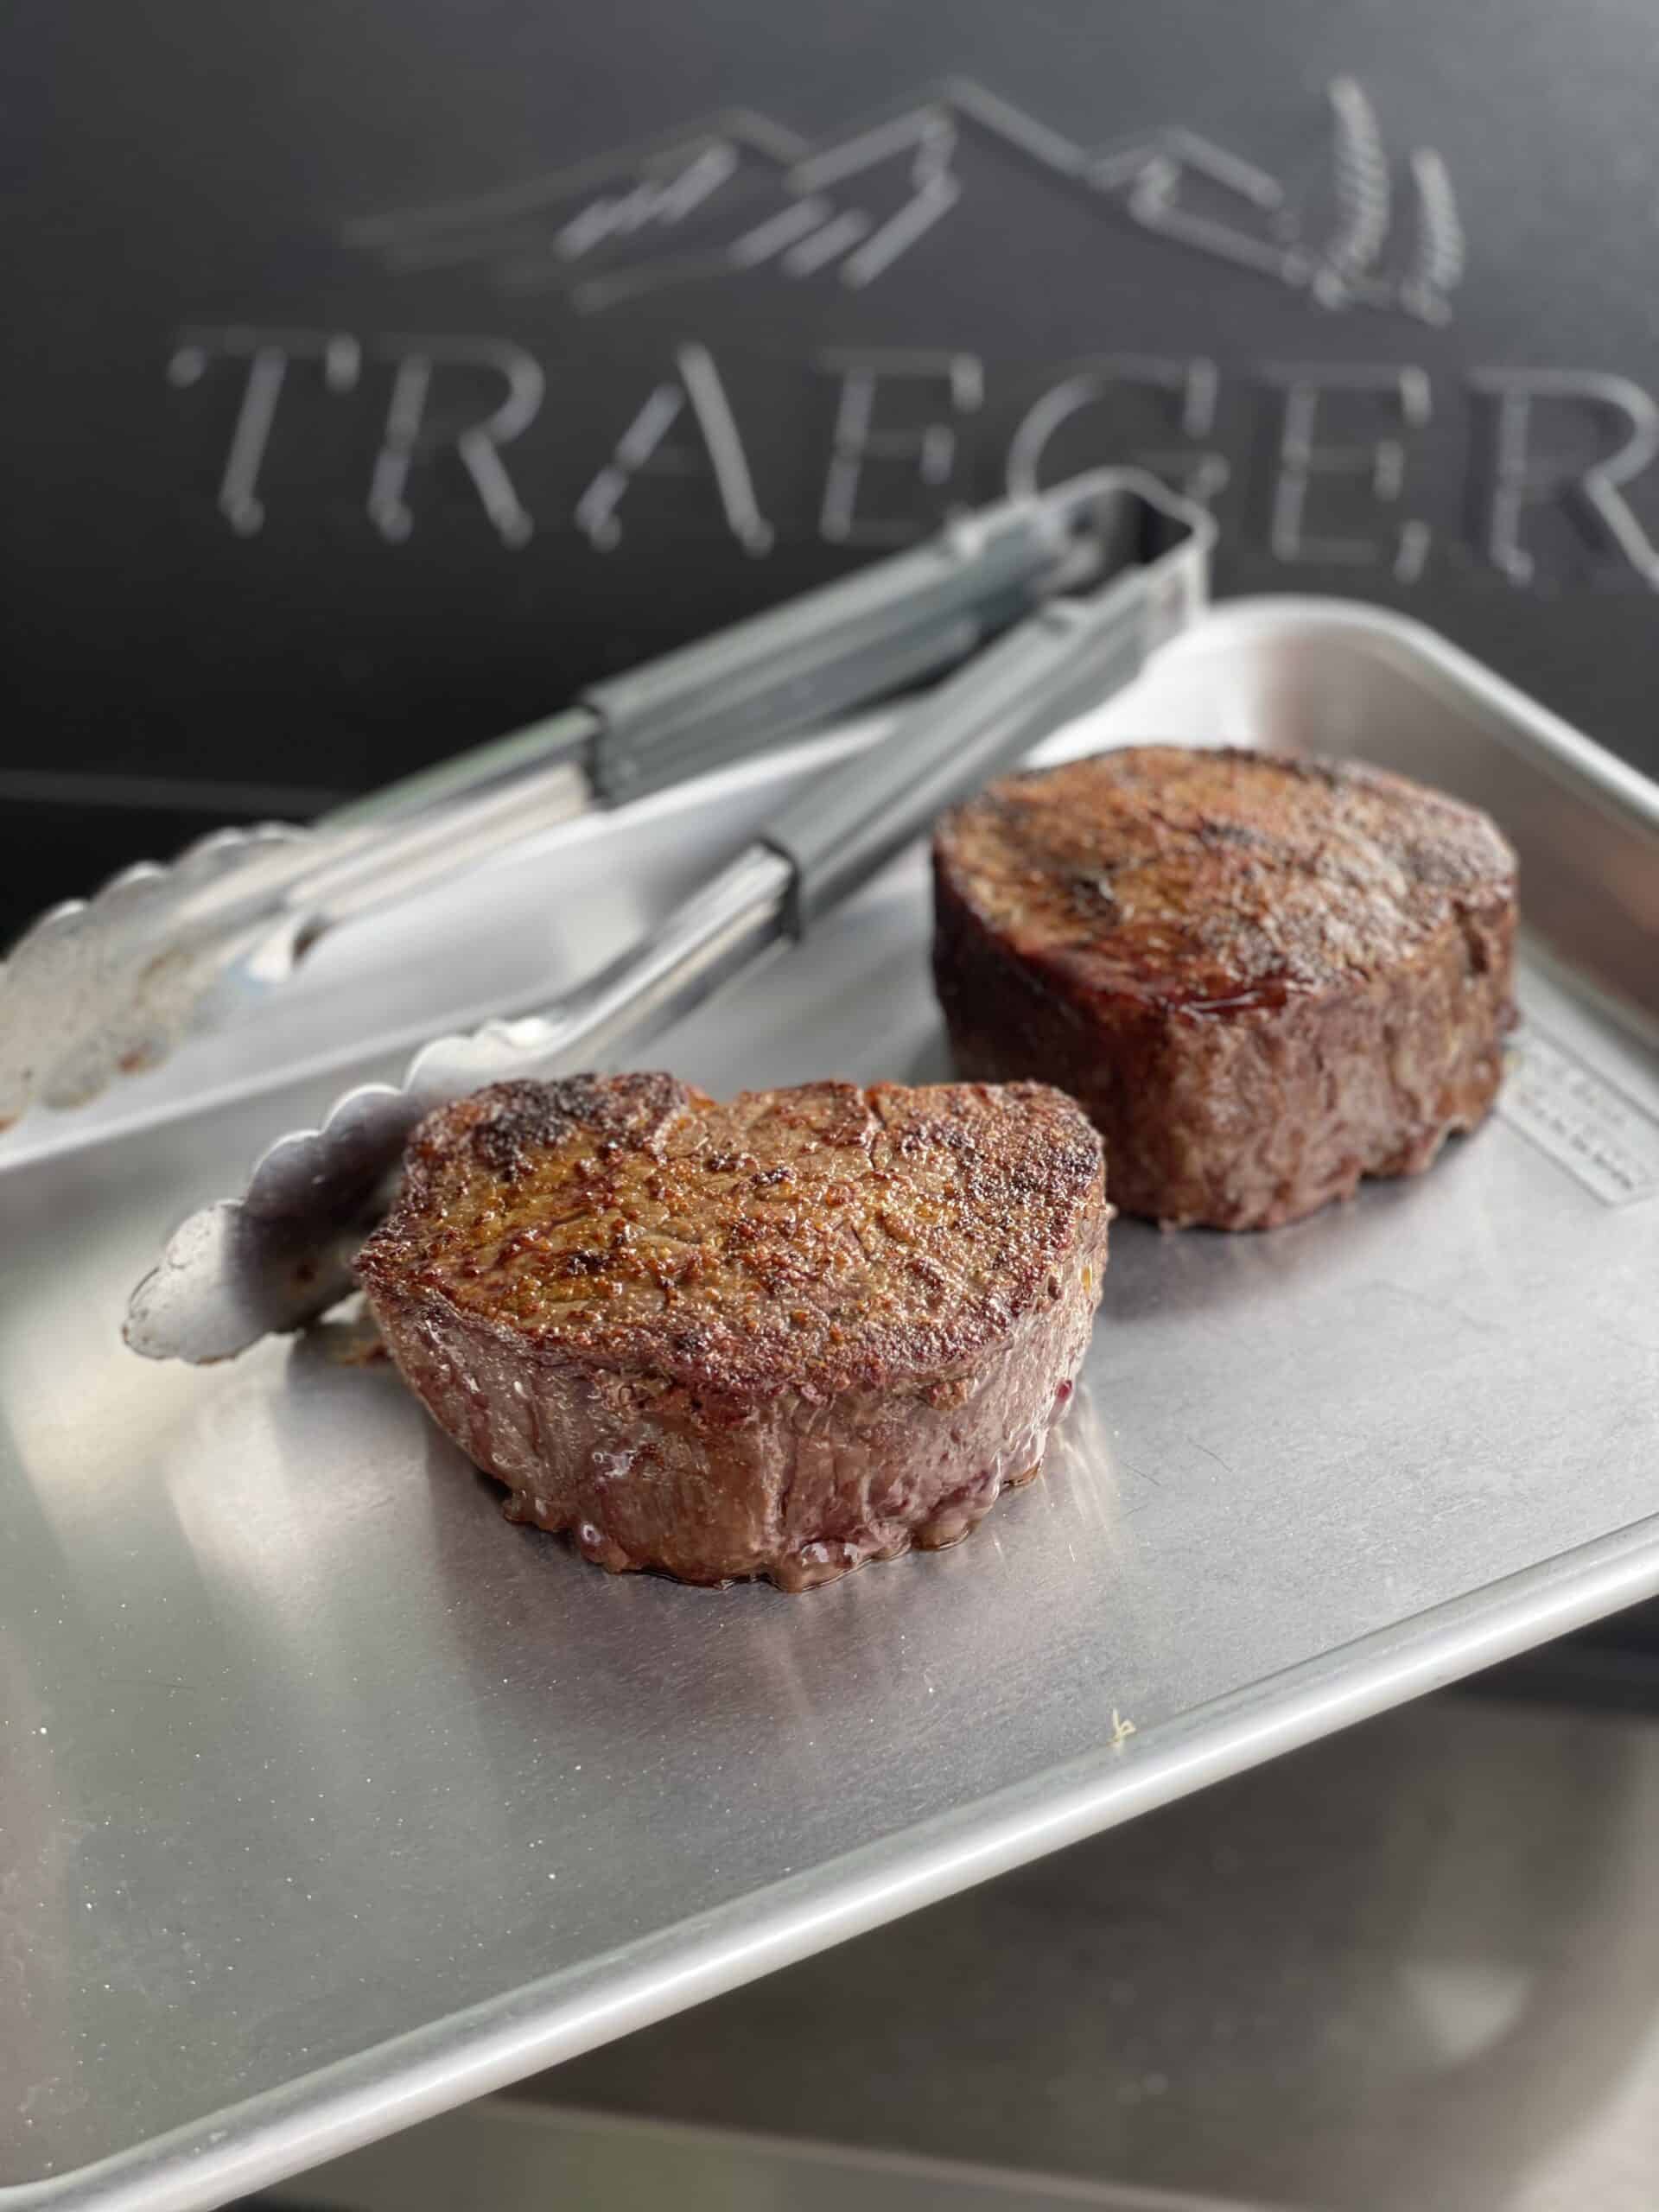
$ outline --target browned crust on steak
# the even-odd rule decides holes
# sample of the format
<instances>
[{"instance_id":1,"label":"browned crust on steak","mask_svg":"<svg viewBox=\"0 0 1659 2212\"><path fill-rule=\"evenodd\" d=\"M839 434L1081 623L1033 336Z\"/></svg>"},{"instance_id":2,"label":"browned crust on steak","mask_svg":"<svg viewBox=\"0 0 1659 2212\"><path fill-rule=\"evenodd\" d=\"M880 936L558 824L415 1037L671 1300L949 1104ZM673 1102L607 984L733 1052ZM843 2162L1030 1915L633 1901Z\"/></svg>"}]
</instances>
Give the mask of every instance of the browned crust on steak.
<instances>
[{"instance_id":1,"label":"browned crust on steak","mask_svg":"<svg viewBox=\"0 0 1659 2212\"><path fill-rule=\"evenodd\" d=\"M1106 1209L1099 1140L1072 1102L1042 1086L815 1084L716 1103L668 1075L497 1084L430 1116L410 1140L401 1202L359 1255L359 1274L399 1369L446 1429L512 1490L510 1514L575 1532L586 1554L611 1567L652 1566L702 1582L760 1573L798 1588L874 1557L964 1535L1003 1488L1033 1471L1087 1341L1105 1261Z\"/></svg>"},{"instance_id":2,"label":"browned crust on steak","mask_svg":"<svg viewBox=\"0 0 1659 2212\"><path fill-rule=\"evenodd\" d=\"M1516 917L1514 855L1491 821L1473 809L1381 770L1256 753L1148 747L1118 752L1005 780L944 819L935 838L935 981L961 1073L1052 1081L1079 1099L1105 1137L1115 1204L1172 1224L1245 1229L1284 1224L1354 1191L1362 1176L1419 1173L1449 1135L1481 1122L1500 1084Z\"/></svg>"}]
</instances>

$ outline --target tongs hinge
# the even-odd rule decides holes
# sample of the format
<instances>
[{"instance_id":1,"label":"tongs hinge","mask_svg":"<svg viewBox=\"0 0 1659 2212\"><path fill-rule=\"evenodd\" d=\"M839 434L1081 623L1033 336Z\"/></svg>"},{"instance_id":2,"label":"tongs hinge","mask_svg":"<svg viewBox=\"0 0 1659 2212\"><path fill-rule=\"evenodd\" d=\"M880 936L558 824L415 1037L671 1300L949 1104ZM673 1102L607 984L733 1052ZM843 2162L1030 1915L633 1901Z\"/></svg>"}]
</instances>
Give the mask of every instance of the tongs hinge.
<instances>
[{"instance_id":1,"label":"tongs hinge","mask_svg":"<svg viewBox=\"0 0 1659 2212\"><path fill-rule=\"evenodd\" d=\"M1059 575L1072 588L1057 593L909 709L899 740L877 747L855 778L832 771L798 793L767 832L766 843L790 861L794 874L785 925L798 937L924 825L1059 728L1132 681L1154 648L1183 626L1203 602L1207 577L1207 536L1151 482L1119 472L1077 480L1049 508L1072 550Z\"/></svg>"}]
</instances>

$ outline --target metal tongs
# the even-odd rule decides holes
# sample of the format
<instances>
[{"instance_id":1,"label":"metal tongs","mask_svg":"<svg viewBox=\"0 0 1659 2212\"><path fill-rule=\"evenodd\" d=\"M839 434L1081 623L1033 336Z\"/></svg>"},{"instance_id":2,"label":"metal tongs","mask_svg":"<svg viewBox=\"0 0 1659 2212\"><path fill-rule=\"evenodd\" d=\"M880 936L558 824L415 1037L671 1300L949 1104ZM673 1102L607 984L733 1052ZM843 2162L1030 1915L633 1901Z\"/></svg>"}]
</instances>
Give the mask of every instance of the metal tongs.
<instances>
[{"instance_id":1,"label":"metal tongs","mask_svg":"<svg viewBox=\"0 0 1659 2212\"><path fill-rule=\"evenodd\" d=\"M272 823L214 833L165 867L145 862L121 873L91 899L57 906L27 930L0 970L0 1130L36 1103L59 1109L87 1103L119 1075L158 1065L188 1032L218 1027L285 979L324 935L499 853L505 846L592 808L612 808L734 760L956 664L1052 592L1071 546L1062 499L1014 499L952 524L927 543L588 690L567 712L336 810L309 829Z\"/></svg>"},{"instance_id":2,"label":"metal tongs","mask_svg":"<svg viewBox=\"0 0 1659 2212\"><path fill-rule=\"evenodd\" d=\"M653 935L553 1007L426 1046L399 1086L369 1085L346 1093L319 1128L281 1138L257 1164L245 1195L194 1214L132 1296L124 1335L143 1355L206 1362L233 1355L265 1333L302 1326L350 1291L352 1257L393 1195L405 1141L432 1109L499 1078L543 1077L596 1065L624 1046L638 1048L785 943L799 938L948 807L1134 676L1154 647L1184 626L1203 602L1209 526L1148 480L1105 472L1065 486L1042 503L1071 548L1071 568L1094 579L1086 592L1055 595L909 709L881 743L814 780L742 852Z\"/></svg>"}]
</instances>

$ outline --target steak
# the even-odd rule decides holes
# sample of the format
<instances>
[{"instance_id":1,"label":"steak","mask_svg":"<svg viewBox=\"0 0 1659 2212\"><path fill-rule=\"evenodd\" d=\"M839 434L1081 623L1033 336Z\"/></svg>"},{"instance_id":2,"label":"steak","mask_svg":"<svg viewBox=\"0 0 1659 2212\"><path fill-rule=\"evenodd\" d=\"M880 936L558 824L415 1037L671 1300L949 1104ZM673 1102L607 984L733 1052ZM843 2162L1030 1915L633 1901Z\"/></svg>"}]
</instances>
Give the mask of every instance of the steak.
<instances>
[{"instance_id":1,"label":"steak","mask_svg":"<svg viewBox=\"0 0 1659 2212\"><path fill-rule=\"evenodd\" d=\"M1478 1125L1496 1096L1509 1027L1516 911L1515 856L1490 819L1453 799L1374 768L1255 753L1147 746L1007 779L944 818L936 833L934 976L959 1073L977 1079L1038 1078L1075 1096L1103 1135L1115 1205L1168 1224L1262 1229L1294 1220L1354 1191L1362 1177L1414 1174L1428 1167L1449 1134Z\"/></svg>"},{"instance_id":2,"label":"steak","mask_svg":"<svg viewBox=\"0 0 1659 2212\"><path fill-rule=\"evenodd\" d=\"M867 1560L954 1543L1039 1465L1052 1420L1070 1395L1100 1297L1109 1219L1099 1138L1072 1102L1041 1085L906 1087L826 1082L715 1102L668 1073L499 1084L432 1114L410 1139L401 1200L359 1255L357 1272L394 1361L442 1428L509 1490L507 1516L573 1535L585 1557L613 1571L649 1567L699 1584L760 1575L792 1592L830 1581Z\"/></svg>"}]
</instances>

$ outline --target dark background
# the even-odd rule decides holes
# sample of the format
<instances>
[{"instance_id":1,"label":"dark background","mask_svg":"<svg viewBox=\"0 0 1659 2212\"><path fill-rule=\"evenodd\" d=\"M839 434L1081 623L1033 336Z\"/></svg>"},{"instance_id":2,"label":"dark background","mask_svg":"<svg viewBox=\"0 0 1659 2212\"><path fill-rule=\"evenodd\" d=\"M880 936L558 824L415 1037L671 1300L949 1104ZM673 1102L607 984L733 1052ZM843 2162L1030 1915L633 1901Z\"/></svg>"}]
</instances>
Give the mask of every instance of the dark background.
<instances>
[{"instance_id":1,"label":"dark background","mask_svg":"<svg viewBox=\"0 0 1659 2212\"><path fill-rule=\"evenodd\" d=\"M1039 397L1103 355L1214 364L1213 425L1185 442L1174 401L1124 385L1073 418L1046 455L1046 473L1187 444L1223 457L1221 591L1342 591L1399 607L1442 628L1631 760L1659 772L1647 696L1659 664L1652 585L1586 505L1546 500L1518 525L1535 573L1521 582L1492 559L1495 401L1470 388L1477 371L1594 371L1659 389L1659 27L1635 0L1162 1L1155 9L1077 0L613 1L604 9L440 0L173 0L165 10L31 1L9 18L9 372L3 592L12 706L0 768L0 926L222 820L302 812L560 705L579 683L871 556L878 543L828 542L822 512L846 348L958 353L983 391L938 483L921 485L912 456L866 461L856 512L893 539L1002 486L1011 437ZM1159 127L1182 125L1281 181L1287 219L1313 245L1341 232L1345 189L1332 159L1331 81L1355 79L1382 135L1393 181L1390 234L1370 273L1386 289L1412 256L1408 156L1433 147L1452 182L1466 252L1439 324L1393 304L1323 306L1308 291L1147 233L1117 193L1077 182L956 107L950 211L874 282L729 266L731 241L788 202L781 133L831 149L955 73L1077 149L1177 146ZM734 179L665 242L709 258L712 272L588 308L549 279L550 226L639 185L638 163L599 168L537 227L533 208L448 266L406 266L366 220L520 186L702 122L734 105L760 117ZM1272 542L1287 365L1421 370L1431 418L1408 438L1392 506L1351 472L1316 480L1303 526L1358 557L1290 557ZM687 343L713 357L772 543L745 551L729 529L686 406L674 429L685 470L642 474L617 506L620 542L601 552L576 525L577 504ZM507 543L457 458L454 433L490 411L505 388L483 344L524 348L546 378L538 412L500 455L533 533ZM218 502L253 341L222 337L233 326L298 333L257 486L262 526L238 533ZM435 339L433 377L407 482L408 535L389 539L368 503L398 365ZM1535 410L1529 457L1592 460L1630 435L1626 423L1569 392ZM944 381L886 376L872 424L893 434L941 416ZM911 144L843 186L878 226L915 189ZM1390 427L1388 394L1322 400L1320 435L1366 448ZM351 389L330 391L313 342L334 332L358 346ZM665 248L650 224L591 258L626 274ZM1402 581L1392 558L1402 518L1427 526L1420 575ZM1629 512L1659 532L1659 465L1631 479ZM1190 205L1230 220L1238 209L1189 175Z\"/></svg>"}]
</instances>

